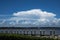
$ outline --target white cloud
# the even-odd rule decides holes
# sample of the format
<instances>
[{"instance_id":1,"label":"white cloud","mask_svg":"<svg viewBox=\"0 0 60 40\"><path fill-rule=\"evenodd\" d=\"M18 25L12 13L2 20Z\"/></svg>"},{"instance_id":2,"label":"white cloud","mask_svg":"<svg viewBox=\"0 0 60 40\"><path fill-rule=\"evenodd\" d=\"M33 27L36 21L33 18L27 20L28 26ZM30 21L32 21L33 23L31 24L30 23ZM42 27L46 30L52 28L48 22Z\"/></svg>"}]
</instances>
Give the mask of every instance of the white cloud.
<instances>
[{"instance_id":1,"label":"white cloud","mask_svg":"<svg viewBox=\"0 0 60 40\"><path fill-rule=\"evenodd\" d=\"M58 19L57 17L56 19L56 14L55 14L51 12L43 11L40 9L32 9L30 10L22 11L14 13L13 14L14 17L12 17L9 19L10 21L13 20L17 22L13 22L16 26L18 23L20 27L20 23L22 25L28 26L26 25L31 26L51 26L49 27L56 26L60 26L59 24L60 24L60 18Z\"/></svg>"},{"instance_id":2,"label":"white cloud","mask_svg":"<svg viewBox=\"0 0 60 40\"><path fill-rule=\"evenodd\" d=\"M15 13L12 14L15 16L26 17L31 17L29 18L33 17L31 18L35 17L44 18L50 17L49 18L57 16L56 15L56 14L44 11L43 11L39 9L31 9L33 10L22 11Z\"/></svg>"}]
</instances>

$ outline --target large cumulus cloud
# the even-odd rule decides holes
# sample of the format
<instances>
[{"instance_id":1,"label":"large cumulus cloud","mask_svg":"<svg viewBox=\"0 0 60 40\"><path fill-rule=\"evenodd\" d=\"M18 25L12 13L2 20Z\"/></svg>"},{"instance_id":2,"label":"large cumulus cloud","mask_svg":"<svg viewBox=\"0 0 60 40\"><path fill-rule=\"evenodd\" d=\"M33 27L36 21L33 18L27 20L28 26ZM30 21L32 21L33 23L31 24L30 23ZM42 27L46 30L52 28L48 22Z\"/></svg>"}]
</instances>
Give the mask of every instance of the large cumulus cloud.
<instances>
[{"instance_id":1,"label":"large cumulus cloud","mask_svg":"<svg viewBox=\"0 0 60 40\"><path fill-rule=\"evenodd\" d=\"M45 27L45 26L49 27L56 26L60 26L59 23L60 25L60 19L56 18L56 14L55 14L51 12L43 11L40 9L30 9L32 10L22 11L15 13L13 13L13 16L16 16L11 18L11 19L8 20L15 20L16 22L16 24L26 25L31 26L40 26Z\"/></svg>"},{"instance_id":2,"label":"large cumulus cloud","mask_svg":"<svg viewBox=\"0 0 60 40\"><path fill-rule=\"evenodd\" d=\"M30 10L22 11L14 13L13 14L14 17L12 17L8 20L13 21L8 23L12 24L10 25L14 24L14 26L27 26L28 27L32 26L36 27L34 26L41 27L59 27L60 25L59 26L60 22L60 18L56 18L56 14L55 14L51 12L43 11L40 9L32 9ZM16 22L13 22L14 20Z\"/></svg>"}]
</instances>

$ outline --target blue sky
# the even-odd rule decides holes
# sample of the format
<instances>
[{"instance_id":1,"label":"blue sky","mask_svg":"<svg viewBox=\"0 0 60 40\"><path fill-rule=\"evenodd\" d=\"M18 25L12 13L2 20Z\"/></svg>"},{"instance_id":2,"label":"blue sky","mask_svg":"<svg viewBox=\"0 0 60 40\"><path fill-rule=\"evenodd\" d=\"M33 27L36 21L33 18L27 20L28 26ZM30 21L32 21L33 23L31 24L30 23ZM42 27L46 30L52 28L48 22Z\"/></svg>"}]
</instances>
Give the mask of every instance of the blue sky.
<instances>
[{"instance_id":1,"label":"blue sky","mask_svg":"<svg viewBox=\"0 0 60 40\"><path fill-rule=\"evenodd\" d=\"M3 16L1 18L1 15L8 15L14 16L16 17L11 17L5 16L9 18L2 20L4 21L0 20L0 24L2 24L6 22L6 26L9 22L9 25L8 26L12 24L15 26L19 25L17 26L21 26L23 23L23 26L27 26L28 25L31 26L51 26L49 27L55 26L56 28L56 26L60 27L60 0L0 0L0 18L1 20ZM19 22L20 22L20 23L19 24ZM15 24L16 24L16 25L15 25ZM21 25L20 25L20 24L21 24ZM26 24L27 24L27 25L26 25Z\"/></svg>"},{"instance_id":2,"label":"blue sky","mask_svg":"<svg viewBox=\"0 0 60 40\"><path fill-rule=\"evenodd\" d=\"M45 11L52 12L58 15L56 16L59 17L60 17L59 14L60 16L60 0L0 0L0 15L12 15L12 13L25 10L36 9L41 9Z\"/></svg>"}]
</instances>

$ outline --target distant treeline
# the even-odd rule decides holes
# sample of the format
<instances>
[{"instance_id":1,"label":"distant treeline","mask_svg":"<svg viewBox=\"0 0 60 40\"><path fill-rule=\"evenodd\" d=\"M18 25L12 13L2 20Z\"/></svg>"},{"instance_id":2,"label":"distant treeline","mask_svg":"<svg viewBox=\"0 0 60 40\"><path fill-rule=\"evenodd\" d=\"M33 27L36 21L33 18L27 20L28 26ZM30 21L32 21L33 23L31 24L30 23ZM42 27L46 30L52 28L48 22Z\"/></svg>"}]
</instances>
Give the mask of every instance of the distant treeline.
<instances>
[{"instance_id":1,"label":"distant treeline","mask_svg":"<svg viewBox=\"0 0 60 40\"><path fill-rule=\"evenodd\" d=\"M0 34L0 40L57 40L59 39L49 38L44 38L32 36L25 35L13 34Z\"/></svg>"}]
</instances>

